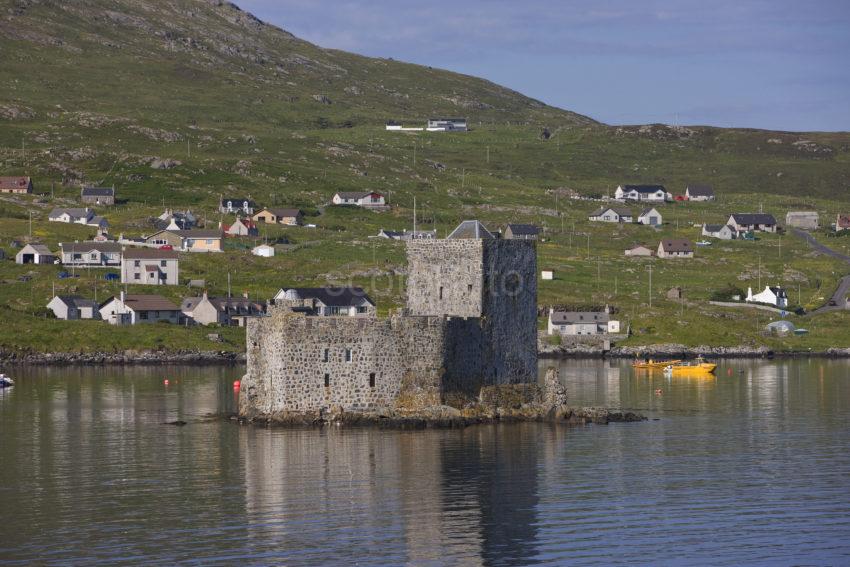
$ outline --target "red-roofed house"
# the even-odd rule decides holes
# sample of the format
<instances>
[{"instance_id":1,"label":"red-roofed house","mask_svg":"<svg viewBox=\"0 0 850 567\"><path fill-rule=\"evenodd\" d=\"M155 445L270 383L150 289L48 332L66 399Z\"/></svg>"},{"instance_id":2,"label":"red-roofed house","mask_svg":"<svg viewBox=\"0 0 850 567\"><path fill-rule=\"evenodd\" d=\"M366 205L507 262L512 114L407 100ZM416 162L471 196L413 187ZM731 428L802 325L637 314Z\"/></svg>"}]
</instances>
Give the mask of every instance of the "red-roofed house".
<instances>
[{"instance_id":1,"label":"red-roofed house","mask_svg":"<svg viewBox=\"0 0 850 567\"><path fill-rule=\"evenodd\" d=\"M232 225L222 227L226 236L258 236L259 232L255 222L250 219L242 219L238 217Z\"/></svg>"},{"instance_id":2,"label":"red-roofed house","mask_svg":"<svg viewBox=\"0 0 850 567\"><path fill-rule=\"evenodd\" d=\"M0 193L10 193L25 194L33 192L33 185L30 177L22 176L7 176L5 177L0 177Z\"/></svg>"}]
</instances>

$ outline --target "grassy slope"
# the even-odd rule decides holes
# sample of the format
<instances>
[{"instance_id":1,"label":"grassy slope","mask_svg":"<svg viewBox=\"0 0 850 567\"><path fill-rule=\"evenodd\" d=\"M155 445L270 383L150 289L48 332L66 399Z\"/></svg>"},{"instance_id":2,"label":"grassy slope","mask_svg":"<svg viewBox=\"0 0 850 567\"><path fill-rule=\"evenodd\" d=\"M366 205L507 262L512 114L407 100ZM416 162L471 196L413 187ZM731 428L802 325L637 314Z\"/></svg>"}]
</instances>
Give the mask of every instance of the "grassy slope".
<instances>
[{"instance_id":1,"label":"grassy slope","mask_svg":"<svg viewBox=\"0 0 850 567\"><path fill-rule=\"evenodd\" d=\"M16 106L32 116L0 120L3 174L32 174L40 192L54 190L55 198L0 199L0 247L28 233L26 217L33 211L35 236L47 243L88 237L88 229L45 222L51 206L75 202L78 180L115 184L123 204L106 212L115 233L139 234L151 231L144 219L160 213L163 206L190 207L216 225L215 198L221 193L251 194L264 205L302 206L319 228L269 229L268 236L288 235L297 248L268 261L250 256L234 242L226 255L183 255L181 278L206 278L213 293L223 293L228 270L236 290L267 298L282 285L352 281L369 287L383 310L403 302L404 251L400 244L366 239L380 228L409 228L414 196L421 216L443 233L464 218L477 217L496 227L509 221L531 221L547 227L548 241L540 246L540 266L555 268L559 279L540 283L540 303L609 303L619 306L636 334L629 342L742 343L802 348L850 344L841 313L801 323L813 331L806 339L767 340L756 332L768 315L714 308L705 303L712 290L728 282L756 287L759 255L764 283L789 285L807 307L817 305L847 268L834 260L813 256L804 245L790 238L769 236L755 243L726 243L699 250L696 262L653 262L654 306L648 310L646 260L623 258L622 249L637 241L655 244L661 235L699 237L691 222L722 222L730 211L765 209L781 218L789 209L814 208L828 218L848 206L850 136L844 133L799 134L706 128L671 129L662 126L611 128L539 103L485 81L433 69L320 49L226 7L186 1L163 3L87 1L69 5L39 2L2 22L2 76L15 78L0 96L0 110ZM202 330L159 328L143 331L105 329L103 325L64 324L38 317L53 288L90 295L98 273L70 281L54 279L59 267L19 267L5 261L0 279L12 283L19 274L34 271L32 282L0 284L0 346L74 350L161 346L215 348ZM687 182L712 182L722 197L716 204L664 206L665 230L588 224L586 214L597 204L558 197L551 189L563 186L585 194L610 193L619 182L660 182L679 193ZM385 133L382 124L389 117L416 123L433 114L467 115L476 129L463 135ZM335 189L369 189L387 192L395 208L386 214L329 208L318 214ZM663 299L663 291L675 284L686 288L686 308ZM157 171L146 165L152 156L181 160L181 166ZM240 348L240 333L232 331L227 348ZM100 279L98 297L117 291ZM186 289L160 290L177 300ZM544 126L553 134L547 141L539 137ZM326 95L332 104L316 101L312 95Z\"/></svg>"}]
</instances>

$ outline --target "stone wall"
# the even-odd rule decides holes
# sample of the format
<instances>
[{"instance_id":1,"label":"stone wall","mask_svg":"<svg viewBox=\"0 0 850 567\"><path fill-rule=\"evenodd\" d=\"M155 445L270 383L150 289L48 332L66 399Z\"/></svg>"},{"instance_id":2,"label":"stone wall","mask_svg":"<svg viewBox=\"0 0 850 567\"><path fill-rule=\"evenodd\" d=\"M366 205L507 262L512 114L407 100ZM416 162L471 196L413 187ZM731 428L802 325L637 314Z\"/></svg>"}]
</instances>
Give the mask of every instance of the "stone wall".
<instances>
[{"instance_id":1,"label":"stone wall","mask_svg":"<svg viewBox=\"0 0 850 567\"><path fill-rule=\"evenodd\" d=\"M407 298L407 307L412 315L447 315L459 317L481 317L483 309L482 299L484 294L484 240L476 239L442 239L440 240L410 240L406 242L408 263Z\"/></svg>"}]
</instances>

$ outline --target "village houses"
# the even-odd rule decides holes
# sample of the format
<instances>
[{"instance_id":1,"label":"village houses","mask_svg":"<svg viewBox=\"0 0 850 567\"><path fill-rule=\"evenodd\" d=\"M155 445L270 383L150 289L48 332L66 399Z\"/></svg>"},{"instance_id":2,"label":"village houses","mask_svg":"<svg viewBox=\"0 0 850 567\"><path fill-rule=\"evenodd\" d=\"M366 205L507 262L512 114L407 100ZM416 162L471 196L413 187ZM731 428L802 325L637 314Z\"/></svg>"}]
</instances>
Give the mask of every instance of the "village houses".
<instances>
[{"instance_id":1,"label":"village houses","mask_svg":"<svg viewBox=\"0 0 850 567\"><path fill-rule=\"evenodd\" d=\"M628 200L635 201L657 202L662 203L671 199L670 195L662 185L620 185L615 189L614 198L617 200L624 201Z\"/></svg>"},{"instance_id":2,"label":"village houses","mask_svg":"<svg viewBox=\"0 0 850 567\"><path fill-rule=\"evenodd\" d=\"M385 197L379 193L371 191L365 192L336 192L331 200L334 205L352 205L367 208L377 208L381 209L386 207Z\"/></svg>"},{"instance_id":3,"label":"village houses","mask_svg":"<svg viewBox=\"0 0 850 567\"><path fill-rule=\"evenodd\" d=\"M786 290L778 286L766 286L762 292L754 294L752 288L749 286L745 302L761 303L771 305L781 308L787 307L788 303L788 296Z\"/></svg>"},{"instance_id":4,"label":"village houses","mask_svg":"<svg viewBox=\"0 0 850 567\"><path fill-rule=\"evenodd\" d=\"M177 251L143 248L125 250L121 262L121 283L128 284L155 285L177 285L179 277L179 263Z\"/></svg>"},{"instance_id":5,"label":"village houses","mask_svg":"<svg viewBox=\"0 0 850 567\"><path fill-rule=\"evenodd\" d=\"M629 223L633 222L633 216L631 210L625 207L620 207L616 206L612 207L602 206L591 213L588 217L589 221L598 222L625 223Z\"/></svg>"},{"instance_id":6,"label":"village houses","mask_svg":"<svg viewBox=\"0 0 850 567\"><path fill-rule=\"evenodd\" d=\"M703 224L701 235L724 240L731 240L737 238L738 234L736 230L731 226L727 224Z\"/></svg>"},{"instance_id":7,"label":"village houses","mask_svg":"<svg viewBox=\"0 0 850 567\"><path fill-rule=\"evenodd\" d=\"M637 221L640 224L652 226L662 226L662 217L656 208L652 207L648 207L643 210L639 215Z\"/></svg>"},{"instance_id":8,"label":"village houses","mask_svg":"<svg viewBox=\"0 0 850 567\"><path fill-rule=\"evenodd\" d=\"M468 127L466 118L429 118L427 122L426 129L428 131L467 131Z\"/></svg>"},{"instance_id":9,"label":"village houses","mask_svg":"<svg viewBox=\"0 0 850 567\"><path fill-rule=\"evenodd\" d=\"M502 238L509 239L537 240L540 232L540 228L532 224L526 224L508 223Z\"/></svg>"},{"instance_id":10,"label":"village houses","mask_svg":"<svg viewBox=\"0 0 850 567\"><path fill-rule=\"evenodd\" d=\"M100 206L110 206L115 204L115 191L114 187L88 187L84 186L81 190L81 202L84 204Z\"/></svg>"},{"instance_id":11,"label":"village houses","mask_svg":"<svg viewBox=\"0 0 850 567\"><path fill-rule=\"evenodd\" d=\"M85 242L59 243L61 259L61 263L66 266L85 267L119 267L121 263L123 245L113 242Z\"/></svg>"},{"instance_id":12,"label":"village houses","mask_svg":"<svg viewBox=\"0 0 850 567\"><path fill-rule=\"evenodd\" d=\"M552 335L561 335L570 336L615 334L620 332L620 322L610 318L608 311L566 311L550 308L547 325L547 334Z\"/></svg>"},{"instance_id":13,"label":"village houses","mask_svg":"<svg viewBox=\"0 0 850 567\"><path fill-rule=\"evenodd\" d=\"M693 201L711 201L715 200L715 193L713 187L706 185L689 185L686 187L685 196L686 200Z\"/></svg>"},{"instance_id":14,"label":"village houses","mask_svg":"<svg viewBox=\"0 0 850 567\"><path fill-rule=\"evenodd\" d=\"M692 242L686 239L663 239L659 244L656 254L659 258L667 259L676 258L694 258L694 246Z\"/></svg>"},{"instance_id":15,"label":"village houses","mask_svg":"<svg viewBox=\"0 0 850 567\"><path fill-rule=\"evenodd\" d=\"M376 305L361 287L325 287L323 288L283 288L274 297L273 303L277 306L285 306L296 312L300 312L312 316L376 316Z\"/></svg>"},{"instance_id":16,"label":"village houses","mask_svg":"<svg viewBox=\"0 0 850 567\"><path fill-rule=\"evenodd\" d=\"M159 216L154 224L160 230L169 230L173 231L182 230L189 230L195 227L197 220L195 216L189 210L185 211L174 211L170 209L166 209L163 214Z\"/></svg>"},{"instance_id":17,"label":"village houses","mask_svg":"<svg viewBox=\"0 0 850 567\"><path fill-rule=\"evenodd\" d=\"M406 229L399 231L383 229L380 229L377 237L395 240L433 239L437 237L436 230L423 230L409 231Z\"/></svg>"},{"instance_id":18,"label":"village houses","mask_svg":"<svg viewBox=\"0 0 850 567\"><path fill-rule=\"evenodd\" d=\"M243 219L238 216L232 225L225 225L223 228L224 234L231 237L250 236L259 236L259 231L254 221L250 219Z\"/></svg>"},{"instance_id":19,"label":"village houses","mask_svg":"<svg viewBox=\"0 0 850 567\"><path fill-rule=\"evenodd\" d=\"M260 222L268 224L278 224L294 226L299 226L303 224L303 215L302 210L290 208L265 208L254 215L252 220L256 222Z\"/></svg>"},{"instance_id":20,"label":"village houses","mask_svg":"<svg viewBox=\"0 0 850 567\"><path fill-rule=\"evenodd\" d=\"M95 301L75 295L63 295L53 297L46 307L51 310L57 319L69 320L100 319L99 307Z\"/></svg>"},{"instance_id":21,"label":"village houses","mask_svg":"<svg viewBox=\"0 0 850 567\"><path fill-rule=\"evenodd\" d=\"M181 313L179 307L169 300L159 295L133 294L127 294L122 291L119 296L108 299L100 308L100 318L112 325L131 325L162 322L176 324L180 322Z\"/></svg>"},{"instance_id":22,"label":"village houses","mask_svg":"<svg viewBox=\"0 0 850 567\"><path fill-rule=\"evenodd\" d=\"M655 251L649 247L642 244L637 244L626 250L624 252L626 256L641 257L650 257L655 255Z\"/></svg>"},{"instance_id":23,"label":"village houses","mask_svg":"<svg viewBox=\"0 0 850 567\"><path fill-rule=\"evenodd\" d=\"M729 218L726 224L730 226L737 232L739 236L744 233L758 231L772 233L777 232L777 224L775 219L771 214L757 213L734 213Z\"/></svg>"},{"instance_id":24,"label":"village houses","mask_svg":"<svg viewBox=\"0 0 850 567\"><path fill-rule=\"evenodd\" d=\"M250 217L254 214L256 206L255 202L249 198L245 198L221 197L219 203L219 212L223 214L242 214Z\"/></svg>"},{"instance_id":25,"label":"village houses","mask_svg":"<svg viewBox=\"0 0 850 567\"><path fill-rule=\"evenodd\" d=\"M33 184L31 178L27 176L0 176L0 193L24 194L33 193Z\"/></svg>"},{"instance_id":26,"label":"village houses","mask_svg":"<svg viewBox=\"0 0 850 567\"><path fill-rule=\"evenodd\" d=\"M837 231L841 231L845 230L850 229L850 216L838 214L836 219L835 230Z\"/></svg>"}]
</instances>

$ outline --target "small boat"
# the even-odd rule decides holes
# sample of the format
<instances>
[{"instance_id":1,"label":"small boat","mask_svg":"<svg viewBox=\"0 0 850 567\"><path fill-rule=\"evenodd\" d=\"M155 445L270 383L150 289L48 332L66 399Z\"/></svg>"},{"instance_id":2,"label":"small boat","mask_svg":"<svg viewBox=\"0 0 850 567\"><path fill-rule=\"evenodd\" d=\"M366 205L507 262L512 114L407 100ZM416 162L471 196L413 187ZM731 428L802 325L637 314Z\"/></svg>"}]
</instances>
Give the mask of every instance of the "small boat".
<instances>
[{"instance_id":1,"label":"small boat","mask_svg":"<svg viewBox=\"0 0 850 567\"><path fill-rule=\"evenodd\" d=\"M717 366L715 363L707 362L703 357L699 357L691 361L681 361L664 367L665 374L672 376L704 376L713 374Z\"/></svg>"},{"instance_id":2,"label":"small boat","mask_svg":"<svg viewBox=\"0 0 850 567\"><path fill-rule=\"evenodd\" d=\"M14 386L14 381L4 373L0 373L0 388L4 388Z\"/></svg>"},{"instance_id":3,"label":"small boat","mask_svg":"<svg viewBox=\"0 0 850 567\"><path fill-rule=\"evenodd\" d=\"M656 361L652 359L643 361L636 361L632 363L633 368L638 369L663 369L668 366L682 362L680 360L676 360Z\"/></svg>"}]
</instances>

